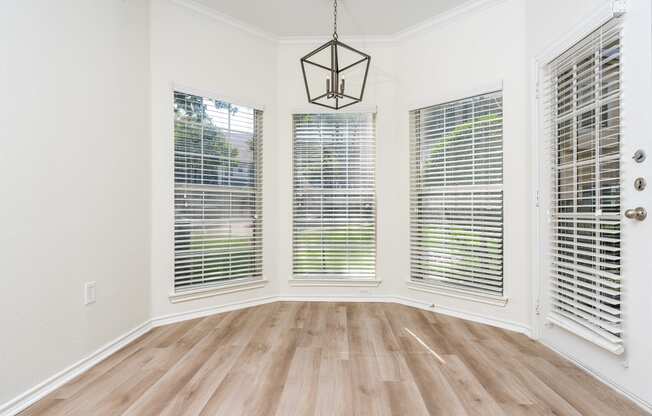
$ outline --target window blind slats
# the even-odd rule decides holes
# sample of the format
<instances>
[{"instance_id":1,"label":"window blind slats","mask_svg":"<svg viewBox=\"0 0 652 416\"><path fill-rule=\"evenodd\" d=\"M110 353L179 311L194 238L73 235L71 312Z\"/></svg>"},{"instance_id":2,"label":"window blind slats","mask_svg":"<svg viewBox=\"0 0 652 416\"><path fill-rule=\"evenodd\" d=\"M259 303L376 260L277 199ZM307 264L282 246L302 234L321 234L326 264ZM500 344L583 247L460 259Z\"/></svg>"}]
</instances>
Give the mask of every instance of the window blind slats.
<instances>
[{"instance_id":1,"label":"window blind slats","mask_svg":"<svg viewBox=\"0 0 652 416\"><path fill-rule=\"evenodd\" d=\"M296 114L293 118L294 129L293 148L293 273L295 278L345 279L350 278L375 278L376 245L375 236L375 123L373 114Z\"/></svg>"},{"instance_id":2,"label":"window blind slats","mask_svg":"<svg viewBox=\"0 0 652 416\"><path fill-rule=\"evenodd\" d=\"M502 127L502 92L495 92L409 112L410 113L411 147L411 279L470 292L501 296L503 291L503 204L502 181L503 170Z\"/></svg>"},{"instance_id":3,"label":"window blind slats","mask_svg":"<svg viewBox=\"0 0 652 416\"><path fill-rule=\"evenodd\" d=\"M258 279L262 277L262 111L200 96L174 91L174 192L175 224L174 231L175 273L174 286L176 291L180 291L216 285L235 279Z\"/></svg>"},{"instance_id":4,"label":"window blind slats","mask_svg":"<svg viewBox=\"0 0 652 416\"><path fill-rule=\"evenodd\" d=\"M545 123L549 139L551 184L550 219L550 288L552 301L551 316L555 319L573 323L566 328L585 328L612 344L622 345L621 279L621 232L620 209L621 185L620 148L621 111L620 20L614 18L548 64L544 87Z\"/></svg>"}]
</instances>

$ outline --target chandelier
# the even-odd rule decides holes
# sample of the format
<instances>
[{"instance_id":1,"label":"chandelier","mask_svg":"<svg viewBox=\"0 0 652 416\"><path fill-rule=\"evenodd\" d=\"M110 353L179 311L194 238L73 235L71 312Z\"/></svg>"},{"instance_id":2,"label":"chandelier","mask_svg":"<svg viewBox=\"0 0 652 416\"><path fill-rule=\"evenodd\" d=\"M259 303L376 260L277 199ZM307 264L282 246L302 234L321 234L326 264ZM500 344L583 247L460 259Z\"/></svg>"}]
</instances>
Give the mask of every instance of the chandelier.
<instances>
[{"instance_id":1,"label":"chandelier","mask_svg":"<svg viewBox=\"0 0 652 416\"><path fill-rule=\"evenodd\" d=\"M309 53L300 59L307 96L310 103L337 110L362 101L368 73L371 57L339 41L337 33L337 0L334 0L334 29L332 39Z\"/></svg>"}]
</instances>

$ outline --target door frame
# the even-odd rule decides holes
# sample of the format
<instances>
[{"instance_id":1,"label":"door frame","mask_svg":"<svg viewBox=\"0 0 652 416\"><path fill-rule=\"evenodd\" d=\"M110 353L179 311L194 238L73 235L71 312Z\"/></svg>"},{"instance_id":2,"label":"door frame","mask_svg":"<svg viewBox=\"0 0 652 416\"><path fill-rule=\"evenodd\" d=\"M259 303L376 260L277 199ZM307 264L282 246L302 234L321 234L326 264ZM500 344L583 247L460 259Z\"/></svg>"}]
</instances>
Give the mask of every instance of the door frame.
<instances>
[{"instance_id":1,"label":"door frame","mask_svg":"<svg viewBox=\"0 0 652 416\"><path fill-rule=\"evenodd\" d=\"M545 167L546 160L544 143L545 135L543 128L544 109L542 103L543 96L541 83L544 78L546 66L557 57L614 17L622 16L625 12L625 3L621 0L612 0L599 8L591 15L574 25L573 29L551 43L530 61L530 97L531 179L531 192L530 197L533 205L531 224L531 301L530 316L531 338L540 340L542 333L542 327L545 323L545 315L544 290L548 289L546 275L547 269L546 264L548 241L544 221L549 216L548 207L549 199L545 197L548 184L544 179L547 171Z\"/></svg>"}]
</instances>

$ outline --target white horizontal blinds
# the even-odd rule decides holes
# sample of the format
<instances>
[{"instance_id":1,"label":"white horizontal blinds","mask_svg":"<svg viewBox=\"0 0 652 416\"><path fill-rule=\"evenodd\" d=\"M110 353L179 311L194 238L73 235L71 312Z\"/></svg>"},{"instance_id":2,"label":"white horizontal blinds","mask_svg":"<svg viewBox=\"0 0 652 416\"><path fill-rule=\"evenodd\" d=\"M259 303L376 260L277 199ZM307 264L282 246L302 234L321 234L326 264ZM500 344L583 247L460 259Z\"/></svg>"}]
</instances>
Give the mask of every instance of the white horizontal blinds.
<instances>
[{"instance_id":1,"label":"white horizontal blinds","mask_svg":"<svg viewBox=\"0 0 652 416\"><path fill-rule=\"evenodd\" d=\"M328 113L324 114L296 114L293 118L294 139L293 144L294 159L293 192L293 273L295 278L375 278L376 241L375 214L375 123L373 114Z\"/></svg>"},{"instance_id":2,"label":"white horizontal blinds","mask_svg":"<svg viewBox=\"0 0 652 416\"><path fill-rule=\"evenodd\" d=\"M616 346L622 343L621 282L620 158L621 124L621 31L619 19L613 19L571 48L548 65L546 85L547 125L550 142L551 181L552 185L550 218L551 228L551 281L552 313L556 319L562 319L579 326L578 332L587 328Z\"/></svg>"},{"instance_id":3,"label":"white horizontal blinds","mask_svg":"<svg viewBox=\"0 0 652 416\"><path fill-rule=\"evenodd\" d=\"M174 91L174 124L174 175L175 219L174 233L175 275L174 286L177 291L215 285L236 279L258 279L262 277L262 175L262 111L210 98Z\"/></svg>"},{"instance_id":4,"label":"white horizontal blinds","mask_svg":"<svg viewBox=\"0 0 652 416\"><path fill-rule=\"evenodd\" d=\"M417 110L410 111L411 154L411 280L450 288L454 290L485 295L501 296L503 292L503 199L502 92L498 91Z\"/></svg>"}]
</instances>

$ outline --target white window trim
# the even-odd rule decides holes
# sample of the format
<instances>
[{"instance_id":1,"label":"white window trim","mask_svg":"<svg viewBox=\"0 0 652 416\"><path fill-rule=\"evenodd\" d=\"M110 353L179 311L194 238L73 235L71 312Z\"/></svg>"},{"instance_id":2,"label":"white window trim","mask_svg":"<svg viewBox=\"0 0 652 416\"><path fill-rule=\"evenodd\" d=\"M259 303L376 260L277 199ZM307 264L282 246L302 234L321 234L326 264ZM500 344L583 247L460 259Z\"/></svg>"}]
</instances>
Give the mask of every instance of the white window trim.
<instances>
[{"instance_id":1,"label":"white window trim","mask_svg":"<svg viewBox=\"0 0 652 416\"><path fill-rule=\"evenodd\" d=\"M169 282L168 299L173 304L247 290L254 290L266 286L269 280L265 278L265 264L264 247L262 252L263 272L263 277L258 279L246 278L239 278L225 283L185 290L178 290L175 286L174 259L175 214L174 207L175 181L174 175L175 151L174 113L172 113L169 120L168 129L169 148L168 161L170 172L168 179L169 198L172 202L170 221L168 228L170 247L170 254L172 258ZM175 91L181 91L204 97L210 97L263 111L263 124L266 117L265 106L262 102L258 102L244 97L240 98L201 88L196 88L172 81L168 85L168 108L173 108ZM261 194L261 199L264 194L264 185ZM264 153L260 155L264 162ZM264 245L264 230L263 226L263 247ZM263 208L263 223L265 217Z\"/></svg>"},{"instance_id":2,"label":"white window trim","mask_svg":"<svg viewBox=\"0 0 652 416\"><path fill-rule=\"evenodd\" d=\"M547 262L541 259L547 259L547 248L550 240L545 239L548 223L543 221L547 216L549 201L544 196L548 185L545 178L548 173L543 167L547 150L544 143L546 135L543 120L545 116L541 80L545 79L546 69L549 63L613 18L622 16L628 12L625 0L611 0L595 10L593 14L584 19L567 32L544 48L530 62L530 72L531 110L530 117L532 121L530 130L532 163L531 167L532 179L531 201L534 207L532 214L531 224L533 231L531 238L531 255L532 259L531 272L531 335L534 340L542 339L543 327L558 326L616 355L622 355L624 349L617 348L613 343L604 344L604 339L589 330L584 334L583 328L570 327L552 317L547 316L545 300L547 288Z\"/></svg>"},{"instance_id":3,"label":"white window trim","mask_svg":"<svg viewBox=\"0 0 652 416\"><path fill-rule=\"evenodd\" d=\"M204 287L191 290L175 292L169 294L169 299L171 303L178 303L216 296L231 293L262 288L269 282L267 279L247 279L242 281L234 281L217 286Z\"/></svg>"},{"instance_id":4,"label":"white window trim","mask_svg":"<svg viewBox=\"0 0 652 416\"><path fill-rule=\"evenodd\" d=\"M323 276L315 277L306 277L300 278L292 277L288 279L289 285L295 287L377 287L382 283L382 279L378 278L378 197L378 186L377 169L378 161L377 132L375 132L375 157L374 174L374 198L375 210L374 215L375 237L375 261L374 268L375 272L373 278L348 278L338 277L328 278ZM293 117L297 114L323 114L352 113L365 113L377 117L377 105L367 105L365 106L353 106L338 110L332 110L324 108L304 107L298 107L290 113L290 130L293 130ZM292 206L294 202L294 137L290 138L289 149L291 156L291 172L292 184L290 196ZM292 235L291 240L291 269L293 274L294 239ZM292 229L294 228L294 213L292 208L289 213L289 218ZM377 121L375 126L377 129Z\"/></svg>"},{"instance_id":5,"label":"white window trim","mask_svg":"<svg viewBox=\"0 0 652 416\"><path fill-rule=\"evenodd\" d=\"M290 115L299 114L322 114L361 113L377 114L377 105L373 104L363 104L361 103L347 107L337 110L320 107L315 105L305 106L299 106L292 108Z\"/></svg>"},{"instance_id":6,"label":"white window trim","mask_svg":"<svg viewBox=\"0 0 652 416\"><path fill-rule=\"evenodd\" d=\"M509 299L508 294L510 286L508 276L504 267L505 261L505 251L503 251L503 265L502 286L503 292L502 296L494 295L487 293L476 293L462 289L440 285L414 280L408 277L405 281L406 287L411 290L441 295L469 301L503 307L507 305ZM486 94L497 91L503 91L504 81L500 80L494 83L488 83L481 87L467 88L465 93L458 93L446 96L448 98L440 100L442 103L461 100L471 97ZM503 161L503 182L499 185L473 185L479 190L492 190L497 187L503 192L503 210L504 208L504 158ZM415 104L408 109L409 112L419 108L433 107L432 100L426 105L422 100L419 104ZM503 212L503 246L506 234L504 230L506 225ZM451 189L467 188L470 186L451 186ZM504 130L504 92L503 94L503 132ZM503 158L504 156L504 136L503 138Z\"/></svg>"},{"instance_id":7,"label":"white window trim","mask_svg":"<svg viewBox=\"0 0 652 416\"><path fill-rule=\"evenodd\" d=\"M209 89L199 88L194 88L190 86L178 83L172 82L169 89L170 93L174 94L174 90L204 97L209 97L213 99L217 99L241 106L252 108L265 112L265 105L261 102L245 97L240 97L224 94L218 91L213 91ZM172 118L172 125L174 122L174 118ZM173 137L174 131L171 136Z\"/></svg>"},{"instance_id":8,"label":"white window trim","mask_svg":"<svg viewBox=\"0 0 652 416\"><path fill-rule=\"evenodd\" d=\"M444 103L456 101L471 97L482 95L491 92L504 90L504 83L503 79L495 79L495 81L478 83L472 86L466 86L462 88L456 88L447 93L440 93L419 99L410 101L406 108L407 112L417 109L427 108L433 106L433 103Z\"/></svg>"},{"instance_id":9,"label":"white window trim","mask_svg":"<svg viewBox=\"0 0 652 416\"><path fill-rule=\"evenodd\" d=\"M321 278L317 279L305 278L292 278L288 280L290 286L299 287L378 287L382 282L382 280L376 279L359 279L337 278L327 279Z\"/></svg>"},{"instance_id":10,"label":"white window trim","mask_svg":"<svg viewBox=\"0 0 652 416\"><path fill-rule=\"evenodd\" d=\"M477 294L451 287L450 288L426 283L418 282L411 280L406 280L405 283L408 288L412 290L417 291L436 294L468 301L487 304L495 306L504 307L507 305L509 299L506 295L500 296L494 296L487 294L477 293Z\"/></svg>"},{"instance_id":11,"label":"white window trim","mask_svg":"<svg viewBox=\"0 0 652 416\"><path fill-rule=\"evenodd\" d=\"M612 343L597 335L592 331L581 325L573 323L565 319L558 319L554 316L548 316L546 320L548 324L557 326L578 336L616 355L620 355L624 353L624 345Z\"/></svg>"},{"instance_id":12,"label":"white window trim","mask_svg":"<svg viewBox=\"0 0 652 416\"><path fill-rule=\"evenodd\" d=\"M541 319L543 299L542 293L545 287L547 277L546 270L546 262L539 259L546 259L547 242L542 241L548 224L543 224L542 219L546 217L546 207L547 201L543 200L543 191L547 186L544 179L548 172L541 169L547 150L543 144L545 137L544 124L542 120L545 115L543 102L544 98L540 92L543 86L539 82L545 78L546 66L559 55L580 41L612 18L626 12L622 0L613 0L604 4L591 15L577 24L573 28L545 47L530 63L531 121L532 119L530 134L531 139L532 159L531 171L532 175L532 187L531 200L534 207L531 226L534 231L531 238L532 277L531 294L531 307L532 337L536 339L541 339L543 323L549 324L553 322Z\"/></svg>"}]
</instances>

